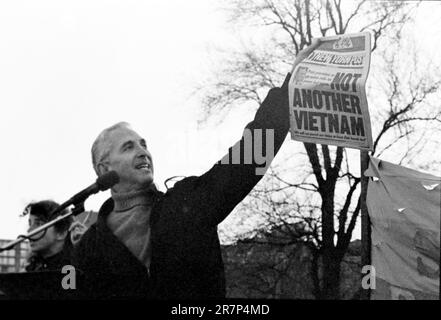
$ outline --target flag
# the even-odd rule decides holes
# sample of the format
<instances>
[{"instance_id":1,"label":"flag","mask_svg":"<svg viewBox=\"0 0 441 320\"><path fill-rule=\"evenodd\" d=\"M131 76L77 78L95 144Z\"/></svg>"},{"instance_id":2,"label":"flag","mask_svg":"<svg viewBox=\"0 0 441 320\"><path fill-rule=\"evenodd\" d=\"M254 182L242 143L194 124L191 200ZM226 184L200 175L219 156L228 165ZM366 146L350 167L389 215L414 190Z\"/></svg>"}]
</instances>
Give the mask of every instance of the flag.
<instances>
[{"instance_id":1,"label":"flag","mask_svg":"<svg viewBox=\"0 0 441 320\"><path fill-rule=\"evenodd\" d=\"M369 177L367 200L367 204L371 225L371 261L375 275L375 286L371 292L371 299L380 299L384 300L395 299L400 300L439 299L440 271L440 218L441 178L397 165L371 157L369 168L364 174Z\"/></svg>"}]
</instances>

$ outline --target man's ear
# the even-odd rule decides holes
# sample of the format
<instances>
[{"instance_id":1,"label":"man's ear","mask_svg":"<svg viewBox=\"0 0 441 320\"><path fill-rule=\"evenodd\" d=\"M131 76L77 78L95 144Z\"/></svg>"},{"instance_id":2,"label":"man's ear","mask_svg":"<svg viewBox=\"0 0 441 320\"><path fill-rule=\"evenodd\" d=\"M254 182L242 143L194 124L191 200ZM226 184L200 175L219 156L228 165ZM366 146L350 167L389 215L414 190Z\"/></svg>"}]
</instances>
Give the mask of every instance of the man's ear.
<instances>
[{"instance_id":1,"label":"man's ear","mask_svg":"<svg viewBox=\"0 0 441 320\"><path fill-rule=\"evenodd\" d=\"M106 163L102 162L98 164L97 167L99 175L100 176L110 171L109 167Z\"/></svg>"}]
</instances>

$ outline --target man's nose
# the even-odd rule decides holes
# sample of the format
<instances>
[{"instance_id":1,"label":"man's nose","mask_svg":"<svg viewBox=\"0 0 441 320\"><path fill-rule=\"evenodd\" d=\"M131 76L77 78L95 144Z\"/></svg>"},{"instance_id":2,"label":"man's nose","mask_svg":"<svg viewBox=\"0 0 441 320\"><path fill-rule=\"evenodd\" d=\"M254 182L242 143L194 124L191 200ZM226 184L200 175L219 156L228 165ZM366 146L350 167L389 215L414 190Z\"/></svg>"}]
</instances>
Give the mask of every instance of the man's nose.
<instances>
[{"instance_id":1,"label":"man's nose","mask_svg":"<svg viewBox=\"0 0 441 320\"><path fill-rule=\"evenodd\" d=\"M148 150L143 147L144 146L138 145L137 150L138 148L137 152L137 156L140 157L144 157L148 158L150 154L149 154Z\"/></svg>"}]
</instances>

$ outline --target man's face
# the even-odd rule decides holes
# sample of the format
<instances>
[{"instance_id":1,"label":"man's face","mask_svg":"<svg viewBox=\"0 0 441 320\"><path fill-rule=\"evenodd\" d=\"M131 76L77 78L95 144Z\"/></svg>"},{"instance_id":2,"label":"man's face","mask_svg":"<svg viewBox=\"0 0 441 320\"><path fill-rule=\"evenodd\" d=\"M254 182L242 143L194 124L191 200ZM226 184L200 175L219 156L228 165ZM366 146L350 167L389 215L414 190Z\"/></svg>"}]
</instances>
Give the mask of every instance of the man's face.
<instances>
[{"instance_id":1,"label":"man's face","mask_svg":"<svg viewBox=\"0 0 441 320\"><path fill-rule=\"evenodd\" d=\"M43 237L41 238L43 231L33 236L30 241L30 247L32 252L40 255L44 257L49 256L53 253L54 249L57 245L61 238L59 234L55 230L53 226L48 228L45 233ZM28 232L31 232L33 230L46 223L46 222L37 216L30 214L29 217L29 225ZM37 239L33 241L32 239Z\"/></svg>"},{"instance_id":2,"label":"man's face","mask_svg":"<svg viewBox=\"0 0 441 320\"><path fill-rule=\"evenodd\" d=\"M109 154L102 168L106 168L100 174L114 170L119 174L120 182L112 188L117 192L126 192L133 191L148 187L153 181L153 164L151 155L148 150L145 140L139 136L136 132L128 128L119 128L111 132L103 147L109 148Z\"/></svg>"}]
</instances>

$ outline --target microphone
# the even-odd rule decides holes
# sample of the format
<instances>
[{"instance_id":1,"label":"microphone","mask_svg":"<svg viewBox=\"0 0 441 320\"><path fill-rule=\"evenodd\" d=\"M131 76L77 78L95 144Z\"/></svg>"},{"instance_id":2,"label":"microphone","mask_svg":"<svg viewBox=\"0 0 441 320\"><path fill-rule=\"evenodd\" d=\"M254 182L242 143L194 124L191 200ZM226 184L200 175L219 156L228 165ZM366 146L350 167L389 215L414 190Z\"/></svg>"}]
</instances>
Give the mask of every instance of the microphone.
<instances>
[{"instance_id":1,"label":"microphone","mask_svg":"<svg viewBox=\"0 0 441 320\"><path fill-rule=\"evenodd\" d=\"M72 215L76 215L84 211L84 206L83 202L91 195L96 193L100 191L104 191L110 188L114 185L118 183L120 179L118 175L115 171L111 171L97 178L96 182L87 188L74 195L74 196L67 201L62 204L51 213L50 216L53 216L66 208L71 205L78 206L80 210L74 210L58 217L43 225L35 229L24 236L19 236L19 238L11 242L6 244L0 248L0 252L5 250L9 250L19 243L47 229L56 223Z\"/></svg>"},{"instance_id":2,"label":"microphone","mask_svg":"<svg viewBox=\"0 0 441 320\"><path fill-rule=\"evenodd\" d=\"M71 198L67 202L71 204L74 204L85 201L90 195L97 193L101 191L104 191L110 188L119 182L119 178L118 174L114 171L110 171L101 176L96 179L96 182L85 189L76 194Z\"/></svg>"}]
</instances>

